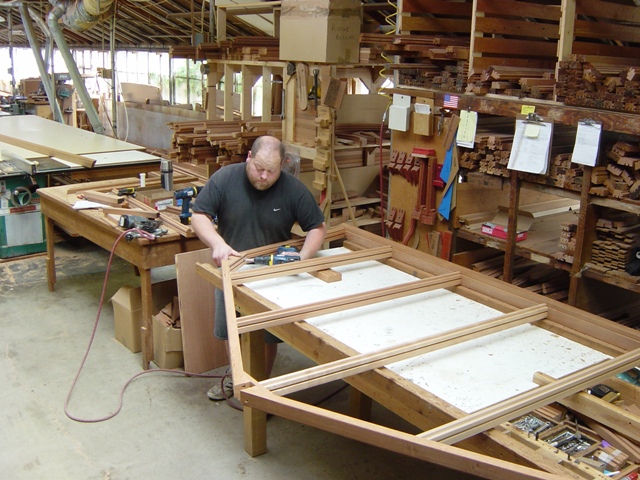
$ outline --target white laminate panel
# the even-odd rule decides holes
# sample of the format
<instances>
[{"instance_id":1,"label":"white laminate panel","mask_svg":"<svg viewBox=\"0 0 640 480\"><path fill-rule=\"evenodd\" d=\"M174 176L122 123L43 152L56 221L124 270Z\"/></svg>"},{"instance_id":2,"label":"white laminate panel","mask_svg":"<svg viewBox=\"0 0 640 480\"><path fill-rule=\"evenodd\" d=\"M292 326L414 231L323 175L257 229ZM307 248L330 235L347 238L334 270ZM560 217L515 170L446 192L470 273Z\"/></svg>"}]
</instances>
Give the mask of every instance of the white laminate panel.
<instances>
[{"instance_id":1,"label":"white laminate panel","mask_svg":"<svg viewBox=\"0 0 640 480\"><path fill-rule=\"evenodd\" d=\"M393 371L465 412L470 413L536 387L532 380L534 373L540 371L558 378L607 359L607 355L540 328L524 325L509 330L387 366ZM344 344L360 352L364 353L433 335L500 315L499 311L444 289L307 320ZM342 273L342 281L328 284L307 274L249 283L250 288L281 307L292 307L398 284L414 281L414 277L379 262L364 262L359 264L334 268ZM342 249L333 249L320 254L337 253L347 251Z\"/></svg>"},{"instance_id":2,"label":"white laminate panel","mask_svg":"<svg viewBox=\"0 0 640 480\"><path fill-rule=\"evenodd\" d=\"M14 116L0 118L0 133L21 140L79 155L91 153L108 152L127 150L143 150L143 147L103 135L62 124L57 122L33 115L16 115Z\"/></svg>"}]
</instances>

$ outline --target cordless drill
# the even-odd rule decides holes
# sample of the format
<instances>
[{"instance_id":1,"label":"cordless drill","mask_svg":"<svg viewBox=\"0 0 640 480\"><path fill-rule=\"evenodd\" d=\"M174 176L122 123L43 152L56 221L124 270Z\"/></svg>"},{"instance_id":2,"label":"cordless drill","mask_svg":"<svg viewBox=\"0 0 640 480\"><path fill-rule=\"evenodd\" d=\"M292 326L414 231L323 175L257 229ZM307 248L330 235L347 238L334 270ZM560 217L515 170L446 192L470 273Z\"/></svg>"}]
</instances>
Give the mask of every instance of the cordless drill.
<instances>
[{"instance_id":1,"label":"cordless drill","mask_svg":"<svg viewBox=\"0 0 640 480\"><path fill-rule=\"evenodd\" d=\"M189 225L191 216L190 207L191 200L197 196L203 188L201 186L193 187L191 186L174 192L174 199L182 201L182 209L180 215L179 214L180 222L184 225Z\"/></svg>"},{"instance_id":2,"label":"cordless drill","mask_svg":"<svg viewBox=\"0 0 640 480\"><path fill-rule=\"evenodd\" d=\"M246 259L247 264L248 263L263 265L275 265L293 262L300 261L300 256L297 249L294 247L285 245L278 247L276 254L272 254L260 256L250 259Z\"/></svg>"}]
</instances>

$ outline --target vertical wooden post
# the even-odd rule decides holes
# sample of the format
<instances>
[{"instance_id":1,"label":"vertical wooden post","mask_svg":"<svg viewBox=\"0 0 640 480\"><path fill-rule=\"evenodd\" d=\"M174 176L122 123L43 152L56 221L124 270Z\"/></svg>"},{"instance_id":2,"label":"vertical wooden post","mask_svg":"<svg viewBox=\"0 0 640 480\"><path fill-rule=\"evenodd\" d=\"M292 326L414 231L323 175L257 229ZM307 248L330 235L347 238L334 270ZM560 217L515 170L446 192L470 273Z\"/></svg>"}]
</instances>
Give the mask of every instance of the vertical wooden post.
<instances>
[{"instance_id":1,"label":"vertical wooden post","mask_svg":"<svg viewBox=\"0 0 640 480\"><path fill-rule=\"evenodd\" d=\"M505 259L503 271L503 281L511 283L513 279L513 267L516 245L516 241L518 217L520 186L520 182L517 170L511 170L510 175L509 215L507 230L508 228L505 249Z\"/></svg>"}]
</instances>

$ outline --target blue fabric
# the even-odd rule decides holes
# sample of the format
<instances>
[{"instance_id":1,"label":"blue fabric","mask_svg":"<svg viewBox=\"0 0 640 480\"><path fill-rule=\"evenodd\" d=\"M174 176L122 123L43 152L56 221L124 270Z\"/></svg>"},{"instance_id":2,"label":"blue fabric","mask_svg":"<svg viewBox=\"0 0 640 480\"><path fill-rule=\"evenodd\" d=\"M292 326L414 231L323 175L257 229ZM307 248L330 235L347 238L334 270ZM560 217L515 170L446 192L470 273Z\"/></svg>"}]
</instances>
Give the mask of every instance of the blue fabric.
<instances>
[{"instance_id":1,"label":"blue fabric","mask_svg":"<svg viewBox=\"0 0 640 480\"><path fill-rule=\"evenodd\" d=\"M447 220L449 220L451 211L451 205L454 182L451 182L444 194L438 209L438 213L443 216ZM453 141L450 147L446 154L443 166L440 173L440 178L442 179L446 186L451 174L452 166L452 162L454 143Z\"/></svg>"}]
</instances>

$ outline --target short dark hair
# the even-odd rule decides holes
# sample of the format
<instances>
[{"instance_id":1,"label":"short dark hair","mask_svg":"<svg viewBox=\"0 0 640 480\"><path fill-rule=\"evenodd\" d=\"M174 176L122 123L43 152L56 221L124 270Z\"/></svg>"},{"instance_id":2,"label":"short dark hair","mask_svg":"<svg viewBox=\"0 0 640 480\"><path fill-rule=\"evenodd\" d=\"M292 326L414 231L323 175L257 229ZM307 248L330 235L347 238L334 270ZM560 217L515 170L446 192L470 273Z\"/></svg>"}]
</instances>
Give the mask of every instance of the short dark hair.
<instances>
[{"instance_id":1,"label":"short dark hair","mask_svg":"<svg viewBox=\"0 0 640 480\"><path fill-rule=\"evenodd\" d=\"M255 139L252 145L251 149L251 153L252 157L257 155L262 148L273 148L277 143L279 155L281 160L283 160L285 155L285 149L284 145L280 140L275 137L269 136L262 136Z\"/></svg>"}]
</instances>

